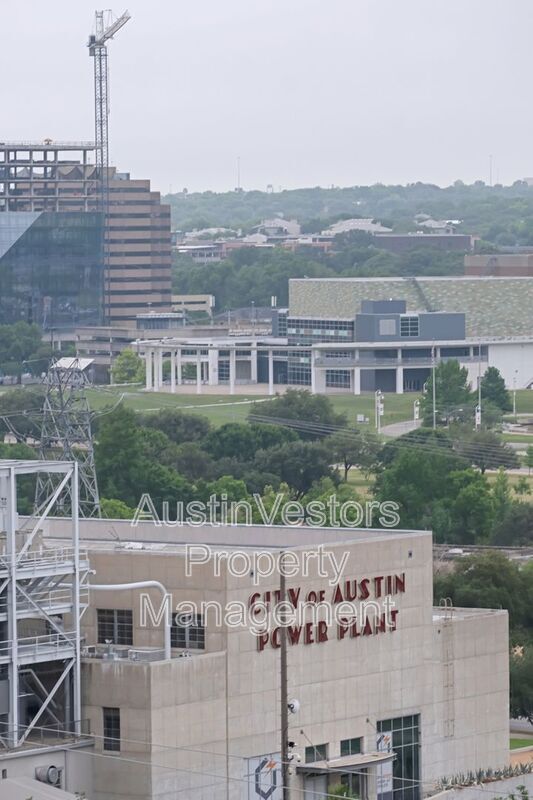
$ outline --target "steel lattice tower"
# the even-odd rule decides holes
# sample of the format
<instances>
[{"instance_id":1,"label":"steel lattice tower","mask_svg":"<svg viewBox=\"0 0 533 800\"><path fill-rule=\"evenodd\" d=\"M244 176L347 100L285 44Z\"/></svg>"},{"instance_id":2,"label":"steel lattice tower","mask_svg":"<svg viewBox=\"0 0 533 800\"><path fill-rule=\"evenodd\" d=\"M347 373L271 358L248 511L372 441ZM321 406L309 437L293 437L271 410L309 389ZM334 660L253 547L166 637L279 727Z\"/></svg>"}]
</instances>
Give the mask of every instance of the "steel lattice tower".
<instances>
[{"instance_id":1,"label":"steel lattice tower","mask_svg":"<svg viewBox=\"0 0 533 800\"><path fill-rule=\"evenodd\" d=\"M81 517L100 517L100 507L95 465L91 426L91 414L84 388L90 383L87 371L91 361L87 359L71 358L63 358L50 366L45 380L46 388L40 442L40 459L50 461L74 461L78 462L79 488L79 513ZM39 509L55 488L55 474L39 474L36 487L35 508ZM58 499L56 508L65 515L71 515L72 509L70 486L66 485Z\"/></svg>"}]
</instances>

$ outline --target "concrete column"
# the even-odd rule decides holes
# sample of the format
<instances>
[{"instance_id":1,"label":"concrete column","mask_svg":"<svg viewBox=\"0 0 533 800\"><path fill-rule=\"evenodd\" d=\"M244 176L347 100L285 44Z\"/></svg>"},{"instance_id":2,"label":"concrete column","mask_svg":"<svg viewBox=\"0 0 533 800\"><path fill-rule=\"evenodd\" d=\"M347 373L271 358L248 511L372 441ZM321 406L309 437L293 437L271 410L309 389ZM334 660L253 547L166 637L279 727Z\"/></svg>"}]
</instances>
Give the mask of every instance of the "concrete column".
<instances>
[{"instance_id":1,"label":"concrete column","mask_svg":"<svg viewBox=\"0 0 533 800\"><path fill-rule=\"evenodd\" d=\"M153 350L145 350L145 365L146 375L145 379L146 389L150 392L153 388Z\"/></svg>"},{"instance_id":2,"label":"concrete column","mask_svg":"<svg viewBox=\"0 0 533 800\"><path fill-rule=\"evenodd\" d=\"M218 359L219 357L218 350L214 349L209 349L208 354L208 383L210 386L214 386L218 385Z\"/></svg>"},{"instance_id":3,"label":"concrete column","mask_svg":"<svg viewBox=\"0 0 533 800\"><path fill-rule=\"evenodd\" d=\"M198 348L197 352L196 363L196 390L197 394L201 394L202 390L202 379L201 358L200 351Z\"/></svg>"},{"instance_id":4,"label":"concrete column","mask_svg":"<svg viewBox=\"0 0 533 800\"><path fill-rule=\"evenodd\" d=\"M157 389L160 390L163 385L163 352L160 348L157 351Z\"/></svg>"},{"instance_id":5,"label":"concrete column","mask_svg":"<svg viewBox=\"0 0 533 800\"><path fill-rule=\"evenodd\" d=\"M160 370L159 366L160 360L160 352L157 348L154 351L154 366L153 387L154 391L158 391L160 387Z\"/></svg>"},{"instance_id":6,"label":"concrete column","mask_svg":"<svg viewBox=\"0 0 533 800\"><path fill-rule=\"evenodd\" d=\"M404 378L404 367L396 367L396 394L403 394L404 392L403 386Z\"/></svg>"},{"instance_id":7,"label":"concrete column","mask_svg":"<svg viewBox=\"0 0 533 800\"><path fill-rule=\"evenodd\" d=\"M311 393L314 394L316 393L316 371L317 369L315 365L315 354L313 350L311 350L310 360L311 378Z\"/></svg>"},{"instance_id":8,"label":"concrete column","mask_svg":"<svg viewBox=\"0 0 533 800\"><path fill-rule=\"evenodd\" d=\"M257 385L257 343L258 342L254 341L251 348L251 369L250 373L251 377L251 382Z\"/></svg>"},{"instance_id":9,"label":"concrete column","mask_svg":"<svg viewBox=\"0 0 533 800\"><path fill-rule=\"evenodd\" d=\"M177 386L181 386L183 382L182 375L182 364L181 351L181 347L177 349L176 356L177 378Z\"/></svg>"},{"instance_id":10,"label":"concrete column","mask_svg":"<svg viewBox=\"0 0 533 800\"><path fill-rule=\"evenodd\" d=\"M268 353L268 377L269 389L268 394L273 396L274 392L274 379L273 356L273 350L269 348Z\"/></svg>"},{"instance_id":11,"label":"concrete column","mask_svg":"<svg viewBox=\"0 0 533 800\"><path fill-rule=\"evenodd\" d=\"M229 374L229 379L230 393L231 395L235 394L236 367L236 351L235 346L230 348Z\"/></svg>"},{"instance_id":12,"label":"concrete column","mask_svg":"<svg viewBox=\"0 0 533 800\"><path fill-rule=\"evenodd\" d=\"M361 370L359 367L355 367L353 371L353 395L361 395Z\"/></svg>"},{"instance_id":13,"label":"concrete column","mask_svg":"<svg viewBox=\"0 0 533 800\"><path fill-rule=\"evenodd\" d=\"M176 389L176 351L171 351L170 361L171 365L170 378L170 389L171 393L175 393Z\"/></svg>"}]
</instances>

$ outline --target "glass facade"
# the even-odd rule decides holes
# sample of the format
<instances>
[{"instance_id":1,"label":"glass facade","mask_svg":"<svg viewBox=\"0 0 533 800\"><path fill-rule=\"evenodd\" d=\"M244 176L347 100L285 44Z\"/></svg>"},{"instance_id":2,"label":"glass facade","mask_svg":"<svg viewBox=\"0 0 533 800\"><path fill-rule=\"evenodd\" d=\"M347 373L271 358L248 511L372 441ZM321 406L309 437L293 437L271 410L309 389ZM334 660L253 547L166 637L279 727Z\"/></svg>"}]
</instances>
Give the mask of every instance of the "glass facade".
<instances>
[{"instance_id":1,"label":"glass facade","mask_svg":"<svg viewBox=\"0 0 533 800\"><path fill-rule=\"evenodd\" d=\"M45 330L53 328L70 328L77 325L97 325L103 323L104 277L102 251L103 234L101 216L96 212L46 212L40 213L6 212L0 214L0 324L9 324L21 320L36 323Z\"/></svg>"},{"instance_id":2,"label":"glass facade","mask_svg":"<svg viewBox=\"0 0 533 800\"><path fill-rule=\"evenodd\" d=\"M384 774L381 779L384 791L379 797L385 797L391 800L420 800L420 758L419 754L420 742L420 715L412 715L378 722L377 728L378 738L378 749L386 750L390 748L379 744L386 741L397 756L392 763L392 774L390 778L390 786L386 786L388 782ZM386 765L380 769L386 770Z\"/></svg>"}]
</instances>

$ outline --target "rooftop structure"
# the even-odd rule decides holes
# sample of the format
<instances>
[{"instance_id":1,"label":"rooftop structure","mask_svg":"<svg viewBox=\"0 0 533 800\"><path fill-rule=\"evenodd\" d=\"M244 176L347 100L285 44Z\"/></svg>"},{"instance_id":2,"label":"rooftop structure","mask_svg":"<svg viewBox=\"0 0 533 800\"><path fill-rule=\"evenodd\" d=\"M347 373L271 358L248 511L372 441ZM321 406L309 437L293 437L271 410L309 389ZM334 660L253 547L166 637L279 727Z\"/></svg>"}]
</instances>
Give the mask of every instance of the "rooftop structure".
<instances>
[{"instance_id":1,"label":"rooftop structure","mask_svg":"<svg viewBox=\"0 0 533 800\"><path fill-rule=\"evenodd\" d=\"M514 338L530 336L533 304L533 280L525 278L451 276L447 277L390 278L331 278L291 279L289 283L289 301L290 315L298 317L342 319L351 318L359 312L362 300L388 300L392 298L406 300L407 312L428 311L464 312L466 319L466 337Z\"/></svg>"}]
</instances>

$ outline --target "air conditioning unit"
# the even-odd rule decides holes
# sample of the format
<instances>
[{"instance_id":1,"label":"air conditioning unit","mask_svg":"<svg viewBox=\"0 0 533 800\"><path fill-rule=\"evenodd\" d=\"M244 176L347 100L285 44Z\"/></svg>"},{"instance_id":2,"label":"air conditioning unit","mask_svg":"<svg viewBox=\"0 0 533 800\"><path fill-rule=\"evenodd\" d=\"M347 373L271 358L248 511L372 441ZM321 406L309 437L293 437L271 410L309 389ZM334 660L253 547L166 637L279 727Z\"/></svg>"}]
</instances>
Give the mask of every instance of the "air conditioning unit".
<instances>
[{"instance_id":1,"label":"air conditioning unit","mask_svg":"<svg viewBox=\"0 0 533 800\"><path fill-rule=\"evenodd\" d=\"M61 789L61 783L62 769L52 765L48 766L44 766L36 767L35 774L36 780Z\"/></svg>"}]
</instances>

